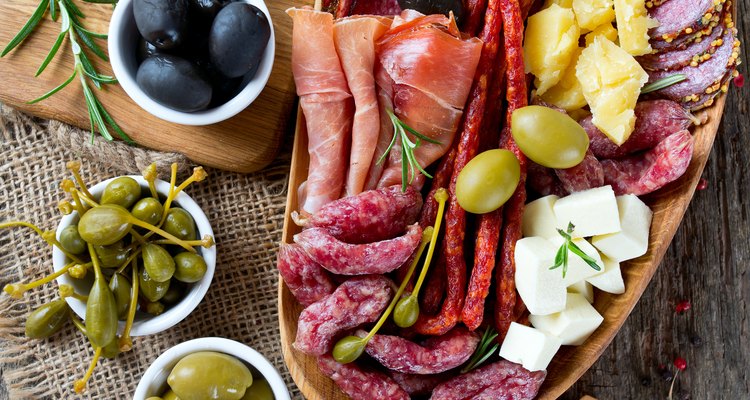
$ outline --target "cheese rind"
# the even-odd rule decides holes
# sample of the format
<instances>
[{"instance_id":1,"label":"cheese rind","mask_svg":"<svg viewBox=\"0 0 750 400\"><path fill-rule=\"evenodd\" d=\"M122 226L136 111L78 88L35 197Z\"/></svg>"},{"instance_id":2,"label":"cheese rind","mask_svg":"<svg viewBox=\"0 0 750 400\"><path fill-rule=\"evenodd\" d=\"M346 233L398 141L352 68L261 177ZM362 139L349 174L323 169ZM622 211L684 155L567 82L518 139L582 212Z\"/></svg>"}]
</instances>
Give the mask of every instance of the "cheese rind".
<instances>
[{"instance_id":1,"label":"cheese rind","mask_svg":"<svg viewBox=\"0 0 750 400\"><path fill-rule=\"evenodd\" d=\"M571 285L567 289L568 293L577 293L583 295L589 303L594 303L594 295L593 286L589 282L585 281L580 281Z\"/></svg>"},{"instance_id":2,"label":"cheese rind","mask_svg":"<svg viewBox=\"0 0 750 400\"><path fill-rule=\"evenodd\" d=\"M513 322L512 322L500 349L499 355L509 361L521 364L526 369L530 371L536 371L545 370L554 356L561 346L561 340L540 330Z\"/></svg>"},{"instance_id":3,"label":"cheese rind","mask_svg":"<svg viewBox=\"0 0 750 400\"><path fill-rule=\"evenodd\" d=\"M548 269L554 264L554 260L557 249L549 240L539 237L529 237L517 241L514 256L516 266L515 277L516 289L531 314L545 315L561 311L565 308L566 295L567 291L559 269L552 270Z\"/></svg>"},{"instance_id":4,"label":"cheese rind","mask_svg":"<svg viewBox=\"0 0 750 400\"><path fill-rule=\"evenodd\" d=\"M583 252L595 260L601 270L597 270L588 265L583 259L568 250L568 267L563 283L566 287L604 272L602 264L602 259L598 251L586 240L582 238L573 239L573 243L577 245ZM565 240L559 235L557 237L550 240L557 250L558 250ZM555 270L562 276L561 267Z\"/></svg>"},{"instance_id":5,"label":"cheese rind","mask_svg":"<svg viewBox=\"0 0 750 400\"><path fill-rule=\"evenodd\" d=\"M621 294L625 292L625 287L619 263L604 256L603 259L604 271L598 275L588 278L587 281L599 289L606 292L614 294Z\"/></svg>"},{"instance_id":6,"label":"cheese rind","mask_svg":"<svg viewBox=\"0 0 750 400\"><path fill-rule=\"evenodd\" d=\"M522 220L522 231L524 237L528 237L537 236L546 238L550 238L555 236L559 236L556 229L558 228L557 221L553 209L555 203L560 197L553 195L549 195L533 201L525 205Z\"/></svg>"},{"instance_id":7,"label":"cheese rind","mask_svg":"<svg viewBox=\"0 0 750 400\"><path fill-rule=\"evenodd\" d=\"M649 232L653 214L649 207L635 195L623 195L616 198L618 209L618 216L621 228L620 232L593 236L591 243L606 256L616 261L620 262L638 257L646 253L648 248Z\"/></svg>"},{"instance_id":8,"label":"cheese rind","mask_svg":"<svg viewBox=\"0 0 750 400\"><path fill-rule=\"evenodd\" d=\"M567 297L567 305L565 310L561 312L545 316L530 315L529 320L535 328L547 333L560 339L563 345L580 345L599 327L603 320L603 318L586 299L583 295L575 293L569 293Z\"/></svg>"},{"instance_id":9,"label":"cheese rind","mask_svg":"<svg viewBox=\"0 0 750 400\"><path fill-rule=\"evenodd\" d=\"M557 226L567 227L569 222L575 226L572 236L578 238L615 233L621 230L617 201L611 185L601 187L574 193L558 200L554 203L553 210L556 216Z\"/></svg>"}]
</instances>

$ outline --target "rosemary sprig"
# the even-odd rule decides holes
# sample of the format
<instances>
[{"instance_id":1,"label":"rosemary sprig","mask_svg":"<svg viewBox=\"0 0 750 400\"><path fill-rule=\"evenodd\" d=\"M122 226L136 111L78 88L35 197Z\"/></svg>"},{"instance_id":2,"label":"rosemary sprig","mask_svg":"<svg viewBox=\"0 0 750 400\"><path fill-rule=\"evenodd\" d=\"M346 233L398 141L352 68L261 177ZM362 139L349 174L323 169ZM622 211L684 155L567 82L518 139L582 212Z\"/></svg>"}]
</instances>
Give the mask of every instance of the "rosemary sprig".
<instances>
[{"instance_id":1,"label":"rosemary sprig","mask_svg":"<svg viewBox=\"0 0 750 400\"><path fill-rule=\"evenodd\" d=\"M90 87L92 83L97 89L101 89L102 85L118 83L114 77L100 74L95 69L83 47L104 61L109 61L108 56L102 48L94 39L107 39L107 35L93 32L86 29L83 25L82 20L85 16L72 0L41 0L35 11L22 28L0 53L1 58L21 44L34 30L42 19L45 13L49 9L50 18L56 22L60 16L60 32L48 53L34 75L39 76L47 67L67 38L71 46L74 57L73 72L68 78L55 88L28 103L33 104L47 99L67 86L78 77L81 84L89 116L92 141L96 131L107 140L113 140L110 129L126 142L132 144L132 139L123 131L106 110ZM106 3L116 4L116 0L83 0L87 2Z\"/></svg>"},{"instance_id":2,"label":"rosemary sprig","mask_svg":"<svg viewBox=\"0 0 750 400\"><path fill-rule=\"evenodd\" d=\"M386 110L393 125L394 131L393 137L387 148L378 160L377 164L382 163L393 148L397 138L401 140L402 189L402 191L406 191L408 184L412 183L415 176L415 168L427 177L432 179L432 176L424 170L417 160L414 154L414 150L420 146L423 141L435 144L441 144L440 142L421 134L402 121L394 114L392 110ZM416 137L416 141L412 141L407 134L411 134Z\"/></svg>"},{"instance_id":3,"label":"rosemary sprig","mask_svg":"<svg viewBox=\"0 0 750 400\"><path fill-rule=\"evenodd\" d=\"M575 227L570 221L567 228L567 232L557 228L557 232L563 237L564 241L556 253L555 264L548 269L552 270L562 266L562 275L565 279L568 267L568 251L579 257L592 268L597 271L601 271L601 267L597 264L596 260L589 256L574 243L571 235Z\"/></svg>"},{"instance_id":4,"label":"rosemary sprig","mask_svg":"<svg viewBox=\"0 0 750 400\"><path fill-rule=\"evenodd\" d=\"M686 75L682 74L675 74L660 79L644 86L641 89L641 94L644 94L652 92L663 89L670 86L683 81L686 79Z\"/></svg>"},{"instance_id":5,"label":"rosemary sprig","mask_svg":"<svg viewBox=\"0 0 750 400\"><path fill-rule=\"evenodd\" d=\"M493 354L497 351L500 345L499 343L493 343L494 339L499 335L491 328L487 327L474 353L464 368L460 371L462 374L470 371L478 367L482 364Z\"/></svg>"}]
</instances>

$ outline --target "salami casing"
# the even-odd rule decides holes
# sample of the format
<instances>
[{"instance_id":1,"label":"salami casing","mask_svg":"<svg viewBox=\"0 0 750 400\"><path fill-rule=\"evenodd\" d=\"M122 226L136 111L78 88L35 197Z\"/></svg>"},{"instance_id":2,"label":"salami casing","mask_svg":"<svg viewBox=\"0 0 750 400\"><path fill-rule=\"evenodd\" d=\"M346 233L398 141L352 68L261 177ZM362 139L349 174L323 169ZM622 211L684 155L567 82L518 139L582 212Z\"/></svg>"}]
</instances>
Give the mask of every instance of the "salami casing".
<instances>
[{"instance_id":1,"label":"salami casing","mask_svg":"<svg viewBox=\"0 0 750 400\"><path fill-rule=\"evenodd\" d=\"M359 366L355 363L343 364L337 363L329 354L318 358L318 366L321 372L333 380L341 390L353 400L373 400L377 399L398 400L410 400L409 394L403 389L392 379L382 372L366 369Z\"/></svg>"},{"instance_id":2,"label":"salami casing","mask_svg":"<svg viewBox=\"0 0 750 400\"><path fill-rule=\"evenodd\" d=\"M307 306L332 293L336 287L330 278L329 273L318 264L311 260L305 251L298 244L288 244L282 243L280 246L277 260L277 264L279 271L287 286L294 296L303 306Z\"/></svg>"},{"instance_id":3,"label":"salami casing","mask_svg":"<svg viewBox=\"0 0 750 400\"><path fill-rule=\"evenodd\" d=\"M546 375L545 371L530 372L519 365L505 360L501 360L453 378L439 385L434 389L431 400L466 400L470 399L495 400L529 400L534 399Z\"/></svg>"}]
</instances>

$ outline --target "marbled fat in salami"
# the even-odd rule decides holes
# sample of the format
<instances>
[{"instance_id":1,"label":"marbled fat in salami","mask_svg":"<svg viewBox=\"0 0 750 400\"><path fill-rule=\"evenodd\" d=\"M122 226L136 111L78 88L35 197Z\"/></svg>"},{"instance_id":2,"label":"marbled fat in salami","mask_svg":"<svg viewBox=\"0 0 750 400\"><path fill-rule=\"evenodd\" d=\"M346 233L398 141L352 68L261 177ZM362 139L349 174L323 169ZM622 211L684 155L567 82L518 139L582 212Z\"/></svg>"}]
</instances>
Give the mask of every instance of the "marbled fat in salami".
<instances>
[{"instance_id":1,"label":"marbled fat in salami","mask_svg":"<svg viewBox=\"0 0 750 400\"><path fill-rule=\"evenodd\" d=\"M332 293L336 287L332 281L329 273L318 264L311 260L302 247L296 244L288 244L282 243L280 246L277 261L277 265L280 273L290 291L303 306L307 306Z\"/></svg>"},{"instance_id":2,"label":"marbled fat in salami","mask_svg":"<svg viewBox=\"0 0 750 400\"><path fill-rule=\"evenodd\" d=\"M658 71L678 69L689 65L696 66L704 61L708 60L711 56L721 44L720 39L724 31L724 25L720 23L717 27L713 28L711 33L706 37L689 44L684 48L644 55L636 58L642 67L649 71Z\"/></svg>"},{"instance_id":3,"label":"marbled fat in salami","mask_svg":"<svg viewBox=\"0 0 750 400\"><path fill-rule=\"evenodd\" d=\"M394 381L382 372L366 369L359 366L355 363L341 364L336 362L329 354L318 358L318 366L321 372L333 380L341 390L353 400L410 400L409 394Z\"/></svg>"},{"instance_id":4,"label":"marbled fat in salami","mask_svg":"<svg viewBox=\"0 0 750 400\"><path fill-rule=\"evenodd\" d=\"M389 371L391 378L403 389L411 396L425 396L430 394L436 386L456 375L456 373L449 372L431 375L406 374L395 371Z\"/></svg>"},{"instance_id":5,"label":"marbled fat in salami","mask_svg":"<svg viewBox=\"0 0 750 400\"><path fill-rule=\"evenodd\" d=\"M546 371L531 372L525 369L521 365L502 360L479 368L473 371L460 375L437 386L433 392L430 400L467 400L471 399L494 400L529 400L534 399L546 376Z\"/></svg>"},{"instance_id":6,"label":"marbled fat in salami","mask_svg":"<svg viewBox=\"0 0 750 400\"><path fill-rule=\"evenodd\" d=\"M343 283L330 295L312 304L303 310L299 317L296 338L294 347L303 353L320 356L331 351L334 340L344 331L355 328L365 323L374 322L381 314L388 304L393 293L393 284L387 277L377 275L352 278Z\"/></svg>"}]
</instances>

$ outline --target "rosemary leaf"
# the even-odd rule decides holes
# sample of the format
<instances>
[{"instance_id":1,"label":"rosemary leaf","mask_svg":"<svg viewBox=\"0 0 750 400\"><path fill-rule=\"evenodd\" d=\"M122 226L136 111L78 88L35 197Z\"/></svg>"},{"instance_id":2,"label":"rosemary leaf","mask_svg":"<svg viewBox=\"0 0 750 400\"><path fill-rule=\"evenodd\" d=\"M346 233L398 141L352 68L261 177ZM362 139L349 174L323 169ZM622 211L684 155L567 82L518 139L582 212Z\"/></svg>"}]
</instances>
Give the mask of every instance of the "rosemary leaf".
<instances>
[{"instance_id":1,"label":"rosemary leaf","mask_svg":"<svg viewBox=\"0 0 750 400\"><path fill-rule=\"evenodd\" d=\"M54 57L59 49L65 38L67 34L67 31L62 31L58 36L55 42L42 63L36 72L35 76L39 76L43 72ZM65 13L62 18L65 19ZM54 2L49 3L53 4Z\"/></svg>"},{"instance_id":2,"label":"rosemary leaf","mask_svg":"<svg viewBox=\"0 0 750 400\"><path fill-rule=\"evenodd\" d=\"M85 72L89 75L98 75L85 52L80 50L80 46L76 43L73 44L79 47L79 56L81 64ZM97 89L101 89L101 85L98 81L94 80L93 82Z\"/></svg>"},{"instance_id":3,"label":"rosemary leaf","mask_svg":"<svg viewBox=\"0 0 750 400\"><path fill-rule=\"evenodd\" d=\"M113 4L113 5L117 4L118 0L84 0L85 2L99 4Z\"/></svg>"},{"instance_id":4,"label":"rosemary leaf","mask_svg":"<svg viewBox=\"0 0 750 400\"><path fill-rule=\"evenodd\" d=\"M79 24L77 27L88 35L95 38L100 39L108 39L108 35L105 33L99 33L93 32L84 28L84 27Z\"/></svg>"},{"instance_id":5,"label":"rosemary leaf","mask_svg":"<svg viewBox=\"0 0 750 400\"><path fill-rule=\"evenodd\" d=\"M91 114L95 125L100 134L106 139L110 141L114 139L109 132L100 112L100 110L96 103L94 95L87 83L82 78L82 86L87 105L88 105L90 114Z\"/></svg>"},{"instance_id":6,"label":"rosemary leaf","mask_svg":"<svg viewBox=\"0 0 750 400\"><path fill-rule=\"evenodd\" d=\"M84 70L84 74L94 81L104 84L110 84L117 83L117 79L111 76L101 75L96 74L96 75L92 74L88 71Z\"/></svg>"},{"instance_id":7,"label":"rosemary leaf","mask_svg":"<svg viewBox=\"0 0 750 400\"><path fill-rule=\"evenodd\" d=\"M106 110L98 99L94 96L94 100L98 107L101 114L105 120L120 137L122 139L127 143L132 145L136 143L120 128L120 127L116 122L110 115Z\"/></svg>"},{"instance_id":8,"label":"rosemary leaf","mask_svg":"<svg viewBox=\"0 0 750 400\"><path fill-rule=\"evenodd\" d=\"M34 12L26 23L16 35L6 46L0 55L0 57L3 57L21 43L36 27L41 20L49 4L49 0L42 0L39 4Z\"/></svg>"},{"instance_id":9,"label":"rosemary leaf","mask_svg":"<svg viewBox=\"0 0 750 400\"><path fill-rule=\"evenodd\" d=\"M56 6L56 2L53 0L49 2L49 6L50 16L53 21L57 21L58 15Z\"/></svg>"},{"instance_id":10,"label":"rosemary leaf","mask_svg":"<svg viewBox=\"0 0 750 400\"><path fill-rule=\"evenodd\" d=\"M680 82L684 81L687 77L683 74L675 74L663 78L646 85L641 88L641 94L644 94L660 90Z\"/></svg>"},{"instance_id":11,"label":"rosemary leaf","mask_svg":"<svg viewBox=\"0 0 750 400\"><path fill-rule=\"evenodd\" d=\"M61 90L69 84L77 75L77 71L74 71L72 75L68 79L58 86L40 97L30 101L26 104L34 104L38 102L42 101L48 98Z\"/></svg>"},{"instance_id":12,"label":"rosemary leaf","mask_svg":"<svg viewBox=\"0 0 750 400\"><path fill-rule=\"evenodd\" d=\"M78 22L78 17L83 18L85 18L85 16L79 8L74 4L72 0L62 0L63 3L66 9L68 9L74 17L72 19L73 22L76 23Z\"/></svg>"},{"instance_id":13,"label":"rosemary leaf","mask_svg":"<svg viewBox=\"0 0 750 400\"><path fill-rule=\"evenodd\" d=\"M80 29L79 25L75 24L73 26L78 36L85 45L96 55L100 58L105 61L110 61L107 55L101 48L88 34L88 33Z\"/></svg>"},{"instance_id":14,"label":"rosemary leaf","mask_svg":"<svg viewBox=\"0 0 750 400\"><path fill-rule=\"evenodd\" d=\"M581 250L576 244L571 241L568 245L569 250L573 253L581 258L585 262L595 270L600 272L601 268L594 259Z\"/></svg>"}]
</instances>

